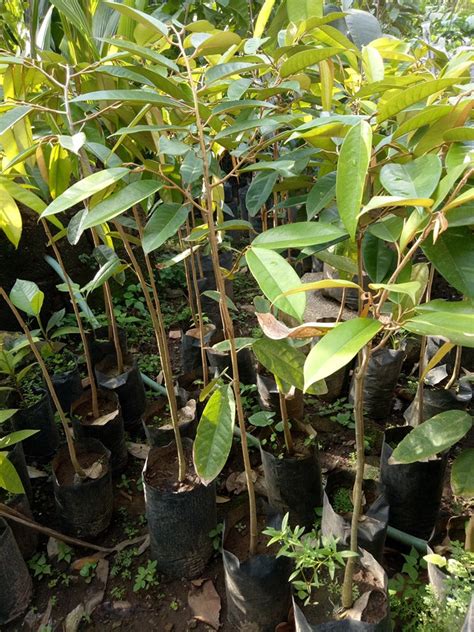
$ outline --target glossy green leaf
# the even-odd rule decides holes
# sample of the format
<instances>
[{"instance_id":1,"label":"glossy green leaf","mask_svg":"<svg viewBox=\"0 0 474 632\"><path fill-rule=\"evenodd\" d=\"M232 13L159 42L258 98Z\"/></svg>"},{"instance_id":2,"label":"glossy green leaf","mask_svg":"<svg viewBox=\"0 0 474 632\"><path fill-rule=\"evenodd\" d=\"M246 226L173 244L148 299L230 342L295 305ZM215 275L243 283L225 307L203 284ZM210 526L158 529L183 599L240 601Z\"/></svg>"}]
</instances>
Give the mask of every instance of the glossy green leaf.
<instances>
[{"instance_id":1,"label":"glossy green leaf","mask_svg":"<svg viewBox=\"0 0 474 632\"><path fill-rule=\"evenodd\" d=\"M393 139L398 138L410 132L435 122L447 114L451 111L451 105L434 105L427 108L423 108L418 112L416 112L402 124L396 128L393 134Z\"/></svg>"},{"instance_id":2,"label":"glossy green leaf","mask_svg":"<svg viewBox=\"0 0 474 632\"><path fill-rule=\"evenodd\" d=\"M343 52L343 49L339 47L322 47L298 52L290 56L280 67L280 74L282 78L288 77L307 69L312 66L339 53Z\"/></svg>"},{"instance_id":3,"label":"glossy green leaf","mask_svg":"<svg viewBox=\"0 0 474 632\"><path fill-rule=\"evenodd\" d=\"M235 404L233 391L230 385L222 385L216 389L210 398L202 414L197 430L193 448L193 456L196 472L205 484L212 482L220 473L225 465L229 455L232 443L235 420Z\"/></svg>"},{"instance_id":4,"label":"glossy green leaf","mask_svg":"<svg viewBox=\"0 0 474 632\"><path fill-rule=\"evenodd\" d=\"M255 413L248 418L248 422L254 426L259 427L268 427L274 423L275 412L267 411L259 411Z\"/></svg>"},{"instance_id":5,"label":"glossy green leaf","mask_svg":"<svg viewBox=\"0 0 474 632\"><path fill-rule=\"evenodd\" d=\"M376 290L384 289L397 294L403 294L409 296L414 305L417 301L417 298L420 287L420 283L415 281L408 281L410 282L398 283L387 284L381 283L373 283L369 284L369 288Z\"/></svg>"},{"instance_id":6,"label":"glossy green leaf","mask_svg":"<svg viewBox=\"0 0 474 632\"><path fill-rule=\"evenodd\" d=\"M253 246L246 254L246 260L250 270L257 282L264 295L271 301L275 301L275 307L283 311L301 322L303 318L306 305L306 299L304 294L287 298L280 295L287 290L300 286L301 282L297 274L291 265L280 255L272 250L263 249Z\"/></svg>"},{"instance_id":7,"label":"glossy green leaf","mask_svg":"<svg viewBox=\"0 0 474 632\"><path fill-rule=\"evenodd\" d=\"M126 176L129 172L127 168L118 167L100 171L92 174L74 184L47 206L45 210L42 212L41 217L45 217L57 214L66 210L108 187Z\"/></svg>"},{"instance_id":8,"label":"glossy green leaf","mask_svg":"<svg viewBox=\"0 0 474 632\"><path fill-rule=\"evenodd\" d=\"M147 254L160 247L164 242L175 234L185 221L189 213L190 208L189 205L183 205L170 203L159 205L156 209L144 228L143 249Z\"/></svg>"},{"instance_id":9,"label":"glossy green leaf","mask_svg":"<svg viewBox=\"0 0 474 632\"><path fill-rule=\"evenodd\" d=\"M441 160L437 155L431 154L427 154L412 161L401 164L391 163L384 165L380 172L380 182L390 195L405 198L430 198L437 186L441 175L442 167Z\"/></svg>"},{"instance_id":10,"label":"glossy green leaf","mask_svg":"<svg viewBox=\"0 0 474 632\"><path fill-rule=\"evenodd\" d=\"M317 291L327 288L350 288L362 291L362 288L357 284L351 281L339 279L323 279L321 280L307 283L303 283L300 287L291 289L283 293L284 296L294 295L302 292Z\"/></svg>"},{"instance_id":11,"label":"glossy green leaf","mask_svg":"<svg viewBox=\"0 0 474 632\"><path fill-rule=\"evenodd\" d=\"M165 24L156 18L130 6L124 3L125 4L107 1L103 3L114 9L123 15L132 19L138 23L155 31L161 35L166 36L168 35L168 29Z\"/></svg>"},{"instance_id":12,"label":"glossy green leaf","mask_svg":"<svg viewBox=\"0 0 474 632\"><path fill-rule=\"evenodd\" d=\"M381 104L377 114L377 121L379 124L394 116L434 94L443 91L461 81L457 78L449 78L447 79L439 79L422 82L399 91Z\"/></svg>"},{"instance_id":13,"label":"glossy green leaf","mask_svg":"<svg viewBox=\"0 0 474 632\"><path fill-rule=\"evenodd\" d=\"M370 225L368 229L371 234L384 241L393 243L399 239L403 226L403 218L395 216L388 216Z\"/></svg>"},{"instance_id":14,"label":"glossy green leaf","mask_svg":"<svg viewBox=\"0 0 474 632\"><path fill-rule=\"evenodd\" d=\"M416 309L417 315L403 323L403 327L410 332L426 336L440 336L457 345L474 348L474 302L468 300L453 302L437 299L427 303L421 304Z\"/></svg>"},{"instance_id":15,"label":"glossy green leaf","mask_svg":"<svg viewBox=\"0 0 474 632\"><path fill-rule=\"evenodd\" d=\"M372 83L376 81L383 81L384 77L384 62L382 57L378 50L373 46L368 45L363 47L362 48L362 62L364 71L368 82Z\"/></svg>"},{"instance_id":16,"label":"glossy green leaf","mask_svg":"<svg viewBox=\"0 0 474 632\"><path fill-rule=\"evenodd\" d=\"M451 475L451 485L453 492L456 496L461 496L469 499L474 496L474 448L468 448L458 455L452 464Z\"/></svg>"},{"instance_id":17,"label":"glossy green leaf","mask_svg":"<svg viewBox=\"0 0 474 632\"><path fill-rule=\"evenodd\" d=\"M306 360L304 368L304 377L305 391L314 383L331 375L350 362L365 345L376 336L383 326L380 322L367 318L357 318L341 323L329 331L311 350Z\"/></svg>"},{"instance_id":18,"label":"glossy green leaf","mask_svg":"<svg viewBox=\"0 0 474 632\"><path fill-rule=\"evenodd\" d=\"M450 228L439 235L434 244L432 233L423 245L423 251L439 273L455 288L462 294L474 299L474 236L470 228L466 226Z\"/></svg>"},{"instance_id":19,"label":"glossy green leaf","mask_svg":"<svg viewBox=\"0 0 474 632\"><path fill-rule=\"evenodd\" d=\"M207 35L210 35L196 47L196 55L208 55L221 54L226 52L233 46L238 46L242 40L238 34L231 31L221 31Z\"/></svg>"},{"instance_id":20,"label":"glossy green leaf","mask_svg":"<svg viewBox=\"0 0 474 632\"><path fill-rule=\"evenodd\" d=\"M192 184L198 180L203 174L203 167L204 163L201 157L196 155L196 153L191 149L186 155L181 165L180 170L181 175L183 182L187 185Z\"/></svg>"},{"instance_id":21,"label":"glossy green leaf","mask_svg":"<svg viewBox=\"0 0 474 632\"><path fill-rule=\"evenodd\" d=\"M289 21L295 24L298 24L304 20L307 20L311 18L322 18L323 14L323 0L287 0L286 3Z\"/></svg>"},{"instance_id":22,"label":"glossy green leaf","mask_svg":"<svg viewBox=\"0 0 474 632\"><path fill-rule=\"evenodd\" d=\"M205 74L207 85L230 76L240 74L252 70L256 70L266 65L247 62L230 62L228 63L219 64L208 69Z\"/></svg>"},{"instance_id":23,"label":"glossy green leaf","mask_svg":"<svg viewBox=\"0 0 474 632\"><path fill-rule=\"evenodd\" d=\"M161 65L175 72L179 72L179 67L175 62L154 50L149 47L141 46L133 42L121 39L110 39L104 38L103 41L118 48L126 51L142 59L148 60L155 64Z\"/></svg>"},{"instance_id":24,"label":"glossy green leaf","mask_svg":"<svg viewBox=\"0 0 474 632\"><path fill-rule=\"evenodd\" d=\"M283 340L271 340L267 338L263 338L255 341L252 348L259 362L279 380L300 390L303 390L304 384L303 372L305 360L305 356L301 350L292 346L287 342ZM308 392L312 394L320 395L326 393L327 389L325 384L322 380L311 386Z\"/></svg>"},{"instance_id":25,"label":"glossy green leaf","mask_svg":"<svg viewBox=\"0 0 474 632\"><path fill-rule=\"evenodd\" d=\"M246 198L246 205L250 216L255 216L260 210L271 194L274 186L279 176L278 172L274 171L271 171L267 173L263 172L254 177L247 191Z\"/></svg>"},{"instance_id":26,"label":"glossy green leaf","mask_svg":"<svg viewBox=\"0 0 474 632\"><path fill-rule=\"evenodd\" d=\"M12 417L17 411L17 409L3 409L1 410L0 411L0 424L3 423Z\"/></svg>"},{"instance_id":27,"label":"glossy green leaf","mask_svg":"<svg viewBox=\"0 0 474 632\"><path fill-rule=\"evenodd\" d=\"M0 136L7 131L12 128L15 124L21 120L33 109L32 106L22 105L23 106L18 106L6 111L0 118Z\"/></svg>"},{"instance_id":28,"label":"glossy green leaf","mask_svg":"<svg viewBox=\"0 0 474 632\"><path fill-rule=\"evenodd\" d=\"M389 460L390 464L403 464L412 463L438 455L452 446L465 436L472 426L472 416L461 410L450 410L438 414L416 427L398 444Z\"/></svg>"},{"instance_id":29,"label":"glossy green leaf","mask_svg":"<svg viewBox=\"0 0 474 632\"><path fill-rule=\"evenodd\" d=\"M302 249L311 246L318 246L329 245L347 239L347 234L340 228L332 224L320 222L298 222L291 224L281 225L266 231L260 234L253 240L252 245L261 248L278 250L287 248Z\"/></svg>"},{"instance_id":30,"label":"glossy green leaf","mask_svg":"<svg viewBox=\"0 0 474 632\"><path fill-rule=\"evenodd\" d=\"M8 457L8 452L0 452L0 489L4 489L13 494L24 494L24 489L21 480L15 468Z\"/></svg>"},{"instance_id":31,"label":"glossy green leaf","mask_svg":"<svg viewBox=\"0 0 474 632\"><path fill-rule=\"evenodd\" d=\"M448 211L452 209L456 208L474 200L474 186L468 190L464 191L463 193L447 204L444 208L445 211Z\"/></svg>"},{"instance_id":32,"label":"glossy green leaf","mask_svg":"<svg viewBox=\"0 0 474 632\"><path fill-rule=\"evenodd\" d=\"M425 198L404 198L397 196L374 196L362 209L360 215L365 214L377 208L405 207L410 206L418 206L428 208L432 206L434 201L433 199Z\"/></svg>"},{"instance_id":33,"label":"glossy green leaf","mask_svg":"<svg viewBox=\"0 0 474 632\"><path fill-rule=\"evenodd\" d=\"M328 251L323 251L315 252L314 256L324 262L333 267L337 270L353 276L357 274L358 270L357 267L357 263L348 257L340 255L336 255Z\"/></svg>"},{"instance_id":34,"label":"glossy green leaf","mask_svg":"<svg viewBox=\"0 0 474 632\"><path fill-rule=\"evenodd\" d=\"M368 168L371 154L372 132L370 125L365 121L361 121L351 128L344 140L339 155L336 182L336 198L340 217L351 238L355 238Z\"/></svg>"},{"instance_id":35,"label":"glossy green leaf","mask_svg":"<svg viewBox=\"0 0 474 632\"><path fill-rule=\"evenodd\" d=\"M19 430L21 431L16 431L6 435L6 436L0 438L0 449L4 449L16 444L38 433L40 430Z\"/></svg>"},{"instance_id":36,"label":"glossy green leaf","mask_svg":"<svg viewBox=\"0 0 474 632\"><path fill-rule=\"evenodd\" d=\"M217 302L220 302L220 292L216 290L207 290L203 292L202 293L202 294L208 297ZM227 296L225 298L228 309L237 310L236 306L231 299Z\"/></svg>"},{"instance_id":37,"label":"glossy green leaf","mask_svg":"<svg viewBox=\"0 0 474 632\"><path fill-rule=\"evenodd\" d=\"M362 243L362 252L365 269L371 280L376 283L380 283L387 279L390 274L394 272L396 264L397 258L396 252L389 247L385 242L370 233L366 233Z\"/></svg>"},{"instance_id":38,"label":"glossy green leaf","mask_svg":"<svg viewBox=\"0 0 474 632\"><path fill-rule=\"evenodd\" d=\"M90 210L85 219L83 225L83 229L90 228L109 221L135 205L146 199L158 191L164 184L154 180L139 180L128 185L105 199Z\"/></svg>"},{"instance_id":39,"label":"glossy green leaf","mask_svg":"<svg viewBox=\"0 0 474 632\"><path fill-rule=\"evenodd\" d=\"M44 299L44 294L35 283L28 280L17 279L13 287L10 292L10 299L13 305L30 316L38 317L41 311Z\"/></svg>"},{"instance_id":40,"label":"glossy green leaf","mask_svg":"<svg viewBox=\"0 0 474 632\"><path fill-rule=\"evenodd\" d=\"M58 135L58 141L61 147L68 151L69 151L78 155L80 150L84 145L86 141L86 136L82 131L71 136L67 135Z\"/></svg>"},{"instance_id":41,"label":"glossy green leaf","mask_svg":"<svg viewBox=\"0 0 474 632\"><path fill-rule=\"evenodd\" d=\"M334 200L336 193L336 173L330 173L319 178L309 193L306 204L307 218L309 221L314 217L332 201Z\"/></svg>"},{"instance_id":42,"label":"glossy green leaf","mask_svg":"<svg viewBox=\"0 0 474 632\"><path fill-rule=\"evenodd\" d=\"M179 106L179 102L167 96L161 95L154 91L146 89L128 89L118 90L108 90L96 91L79 95L73 99L74 102L97 101L111 101L124 102L147 103L171 107Z\"/></svg>"}]
</instances>

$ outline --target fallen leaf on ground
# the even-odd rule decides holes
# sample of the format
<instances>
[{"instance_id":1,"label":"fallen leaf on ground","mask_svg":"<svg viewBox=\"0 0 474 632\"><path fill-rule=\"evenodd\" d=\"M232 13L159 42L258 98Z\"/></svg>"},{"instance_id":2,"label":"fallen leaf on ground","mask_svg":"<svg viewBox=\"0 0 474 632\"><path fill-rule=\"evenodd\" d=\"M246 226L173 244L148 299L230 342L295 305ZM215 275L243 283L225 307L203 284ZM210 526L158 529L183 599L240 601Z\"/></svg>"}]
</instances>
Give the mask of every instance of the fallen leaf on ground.
<instances>
[{"instance_id":1,"label":"fallen leaf on ground","mask_svg":"<svg viewBox=\"0 0 474 632\"><path fill-rule=\"evenodd\" d=\"M193 585L188 594L188 603L193 613L194 618L202 622L207 624L216 630L220 628L220 623L219 619L221 607L221 600L211 580L205 580L200 587Z\"/></svg>"},{"instance_id":2,"label":"fallen leaf on ground","mask_svg":"<svg viewBox=\"0 0 474 632\"><path fill-rule=\"evenodd\" d=\"M86 564L90 564L97 563L103 558L103 554L97 552L97 554L81 558L74 561L71 565L71 570L76 571L80 571Z\"/></svg>"},{"instance_id":3,"label":"fallen leaf on ground","mask_svg":"<svg viewBox=\"0 0 474 632\"><path fill-rule=\"evenodd\" d=\"M119 410L117 409L105 415L103 415L94 420L91 425L97 426L101 426L105 425L110 421L115 418L116 418L119 413Z\"/></svg>"},{"instance_id":4,"label":"fallen leaf on ground","mask_svg":"<svg viewBox=\"0 0 474 632\"><path fill-rule=\"evenodd\" d=\"M27 466L28 474L29 478L32 479L40 478L44 477L48 477L47 473L32 466Z\"/></svg>"},{"instance_id":5,"label":"fallen leaf on ground","mask_svg":"<svg viewBox=\"0 0 474 632\"><path fill-rule=\"evenodd\" d=\"M151 449L149 445L130 442L127 445L128 452L136 458L144 460L148 457L149 450Z\"/></svg>"},{"instance_id":6,"label":"fallen leaf on ground","mask_svg":"<svg viewBox=\"0 0 474 632\"><path fill-rule=\"evenodd\" d=\"M103 471L103 464L99 461L94 462L91 467L84 469L85 472L88 478L95 480L99 478L102 475Z\"/></svg>"}]
</instances>

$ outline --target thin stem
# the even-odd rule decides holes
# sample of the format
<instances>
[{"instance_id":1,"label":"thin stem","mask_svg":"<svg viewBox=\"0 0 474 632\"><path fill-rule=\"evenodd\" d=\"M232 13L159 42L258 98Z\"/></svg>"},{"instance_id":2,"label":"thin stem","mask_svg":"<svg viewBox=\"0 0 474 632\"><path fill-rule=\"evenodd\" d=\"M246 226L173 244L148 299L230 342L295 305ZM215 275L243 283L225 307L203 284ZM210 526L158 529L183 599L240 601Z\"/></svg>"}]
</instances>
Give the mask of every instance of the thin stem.
<instances>
[{"instance_id":1,"label":"thin stem","mask_svg":"<svg viewBox=\"0 0 474 632\"><path fill-rule=\"evenodd\" d=\"M34 342L30 332L25 322L5 291L3 287L0 287L0 294L3 298L14 315L17 321L24 333L27 339L34 356L40 367L49 392L53 401L55 407L59 415L65 434L71 461L76 474L82 478L87 476L80 464L78 460L72 436L67 419L58 398L53 384L44 361Z\"/></svg>"},{"instance_id":2,"label":"thin stem","mask_svg":"<svg viewBox=\"0 0 474 632\"><path fill-rule=\"evenodd\" d=\"M468 552L474 553L474 512L470 517L466 527L465 546L465 550Z\"/></svg>"},{"instance_id":3,"label":"thin stem","mask_svg":"<svg viewBox=\"0 0 474 632\"><path fill-rule=\"evenodd\" d=\"M255 555L257 543L257 516L255 494L252 478L252 472L246 434L245 420L240 391L238 361L235 343L235 338L232 320L227 306L225 290L225 282L221 271L219 259L218 243L213 214L212 188L208 162L206 158L207 150L204 131L200 114L199 103L192 70L179 34L175 27L171 26L177 38L177 42L186 68L189 82L193 97L195 120L198 134L204 173L203 184L206 203L206 212L203 212L203 220L208 223L211 255L217 288L220 294L219 302L222 320L226 336L229 342L233 376L233 387L236 405L237 416L241 437L242 454L249 498L250 522L250 538L249 551L250 555Z\"/></svg>"},{"instance_id":4,"label":"thin stem","mask_svg":"<svg viewBox=\"0 0 474 632\"><path fill-rule=\"evenodd\" d=\"M342 294L340 306L338 314L336 320L336 324L337 324L341 321L343 314L345 306L346 298L346 290L345 286L342 290Z\"/></svg>"},{"instance_id":5,"label":"thin stem","mask_svg":"<svg viewBox=\"0 0 474 632\"><path fill-rule=\"evenodd\" d=\"M104 282L104 294L105 298L108 308L108 312L111 316L111 323L113 340L116 353L117 369L119 374L122 374L124 371L124 365L123 356L118 329L117 322L114 316L112 294L108 282Z\"/></svg>"},{"instance_id":6,"label":"thin stem","mask_svg":"<svg viewBox=\"0 0 474 632\"><path fill-rule=\"evenodd\" d=\"M188 257L186 257L183 262L185 271L186 284L188 293L188 298L193 320L193 322L197 323L197 316L195 307L194 302L193 292L193 288L191 276L189 268L189 264ZM183 242L182 232L179 228L178 235L180 247L183 252L185 251L185 246ZM191 247L190 252L191 252L190 256L192 257L193 252ZM188 227L189 225L188 220L186 220ZM188 229L188 235L189 233L189 227Z\"/></svg>"},{"instance_id":7,"label":"thin stem","mask_svg":"<svg viewBox=\"0 0 474 632\"><path fill-rule=\"evenodd\" d=\"M198 319L197 325L199 329L200 343L201 365L202 363L203 381L204 387L207 386L209 377L208 373L207 356L206 358L205 342L204 327L202 305L200 293L198 284L196 268L194 256L194 250L191 245L191 255L190 259L194 292L196 299Z\"/></svg>"},{"instance_id":8,"label":"thin stem","mask_svg":"<svg viewBox=\"0 0 474 632\"><path fill-rule=\"evenodd\" d=\"M281 415L282 420L283 424L283 429L286 448L288 455L291 456L294 454L294 447L293 440L291 435L289 422L286 403L286 399L284 394L279 391L279 399Z\"/></svg>"},{"instance_id":9,"label":"thin stem","mask_svg":"<svg viewBox=\"0 0 474 632\"><path fill-rule=\"evenodd\" d=\"M424 404L424 381L423 377L425 356L427 343L427 336L421 336L419 363L419 379L416 397L418 408L416 418L416 425L420 425L424 420L423 410ZM426 289L425 302L429 302L431 296L431 292L434 276L434 266L430 267L429 277Z\"/></svg>"},{"instance_id":10,"label":"thin stem","mask_svg":"<svg viewBox=\"0 0 474 632\"><path fill-rule=\"evenodd\" d=\"M92 411L95 419L99 418L98 395L90 352L89 346L77 303L69 276L65 268L62 257L56 242L53 238L46 220L42 219L42 224L51 245L57 261L61 268L67 285L68 291L78 327L83 347L87 370L91 389Z\"/></svg>"},{"instance_id":11,"label":"thin stem","mask_svg":"<svg viewBox=\"0 0 474 632\"><path fill-rule=\"evenodd\" d=\"M170 411L176 443L178 458L178 478L179 482L184 481L186 474L186 462L179 429L178 412L170 361L161 309L149 257L145 254L145 259L154 298L155 306L151 300L145 278L142 270L134 254L127 236L123 228L118 222L114 222L116 229L119 233L123 242L133 268L139 280L147 306L149 312L151 316L161 360L167 394L170 407ZM141 225L138 215L135 210L135 218L141 235L142 234Z\"/></svg>"},{"instance_id":12,"label":"thin stem","mask_svg":"<svg viewBox=\"0 0 474 632\"><path fill-rule=\"evenodd\" d=\"M455 361L453 371L451 376L448 382L445 387L446 390L450 389L453 385L457 378L458 377L461 366L462 350L462 346L457 346L456 349Z\"/></svg>"},{"instance_id":13,"label":"thin stem","mask_svg":"<svg viewBox=\"0 0 474 632\"><path fill-rule=\"evenodd\" d=\"M364 431L364 387L365 375L371 354L370 348L366 345L359 354L358 365L355 374L354 409L357 459L356 473L353 490L353 503L354 507L351 524L350 550L356 554L358 551L358 528L362 510L362 490L365 460ZM351 557L347 559L342 590L342 604L343 608L351 608L353 601L352 587L355 567L355 557Z\"/></svg>"}]
</instances>

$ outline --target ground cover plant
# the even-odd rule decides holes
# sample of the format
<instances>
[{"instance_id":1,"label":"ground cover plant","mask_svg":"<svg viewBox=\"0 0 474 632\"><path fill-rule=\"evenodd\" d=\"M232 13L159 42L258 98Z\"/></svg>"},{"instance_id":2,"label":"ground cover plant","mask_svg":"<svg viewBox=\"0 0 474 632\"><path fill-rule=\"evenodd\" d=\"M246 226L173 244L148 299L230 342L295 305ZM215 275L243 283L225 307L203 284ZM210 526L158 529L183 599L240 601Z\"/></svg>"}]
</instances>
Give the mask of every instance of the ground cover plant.
<instances>
[{"instance_id":1,"label":"ground cover plant","mask_svg":"<svg viewBox=\"0 0 474 632\"><path fill-rule=\"evenodd\" d=\"M268 0L197 2L5 0L1 19L0 190L0 300L0 487L0 624L7 629L114 629L122 619L131 630L153 625L157 629L289 630L346 629L354 620L364 629L427 629L429 622L461 629L469 609L469 596L459 579L471 581L474 544L472 416L474 297L472 66L469 3L414 9L411 4ZM351 480L336 489L333 480Z\"/></svg>"}]
</instances>

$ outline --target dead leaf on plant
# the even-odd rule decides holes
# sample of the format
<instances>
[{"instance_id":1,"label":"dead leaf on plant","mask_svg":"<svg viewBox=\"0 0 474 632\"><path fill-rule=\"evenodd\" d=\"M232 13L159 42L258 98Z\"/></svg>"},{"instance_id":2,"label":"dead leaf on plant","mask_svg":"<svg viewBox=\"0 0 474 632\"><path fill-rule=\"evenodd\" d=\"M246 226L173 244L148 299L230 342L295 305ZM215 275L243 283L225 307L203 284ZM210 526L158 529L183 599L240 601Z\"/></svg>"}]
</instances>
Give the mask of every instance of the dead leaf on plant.
<instances>
[{"instance_id":1,"label":"dead leaf on plant","mask_svg":"<svg viewBox=\"0 0 474 632\"><path fill-rule=\"evenodd\" d=\"M27 466L28 474L29 478L32 479L47 477L49 477L47 473L32 466Z\"/></svg>"},{"instance_id":2,"label":"dead leaf on plant","mask_svg":"<svg viewBox=\"0 0 474 632\"><path fill-rule=\"evenodd\" d=\"M194 618L210 626L215 630L219 630L220 624L219 618L221 607L221 600L211 580L204 580L201 586L196 586L194 582L192 587L188 594L188 603L193 613Z\"/></svg>"},{"instance_id":3,"label":"dead leaf on plant","mask_svg":"<svg viewBox=\"0 0 474 632\"><path fill-rule=\"evenodd\" d=\"M130 442L127 445L128 453L135 457L142 460L146 460L150 449L149 445Z\"/></svg>"},{"instance_id":4,"label":"dead leaf on plant","mask_svg":"<svg viewBox=\"0 0 474 632\"><path fill-rule=\"evenodd\" d=\"M105 425L110 421L118 416L119 412L119 410L117 409L105 415L103 415L94 420L91 425L97 426L101 426Z\"/></svg>"}]
</instances>

